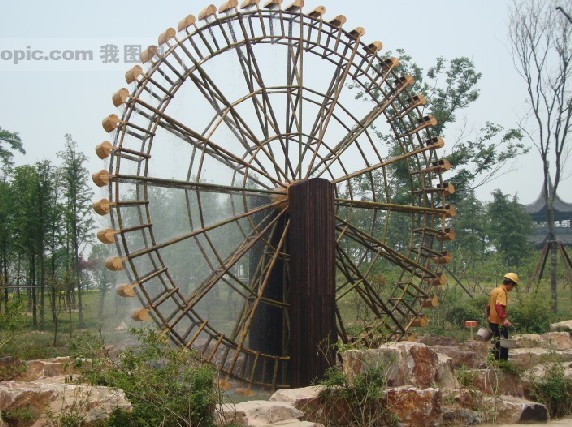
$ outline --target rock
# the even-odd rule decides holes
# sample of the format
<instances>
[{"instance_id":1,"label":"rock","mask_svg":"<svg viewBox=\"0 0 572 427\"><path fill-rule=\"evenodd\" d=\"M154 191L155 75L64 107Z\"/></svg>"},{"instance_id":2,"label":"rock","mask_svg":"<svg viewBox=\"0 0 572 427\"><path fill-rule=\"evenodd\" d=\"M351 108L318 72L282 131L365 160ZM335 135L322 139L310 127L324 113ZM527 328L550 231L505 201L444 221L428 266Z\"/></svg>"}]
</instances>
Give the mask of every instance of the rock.
<instances>
[{"instance_id":1,"label":"rock","mask_svg":"<svg viewBox=\"0 0 572 427\"><path fill-rule=\"evenodd\" d=\"M38 427L48 425L50 420L57 420L66 415L72 415L82 419L82 426L94 426L99 425L116 409L131 410L131 403L126 399L124 391L101 386L96 386L39 382L6 381L0 383L0 410L4 415L17 412L25 413L35 420L27 425Z\"/></svg>"},{"instance_id":2,"label":"rock","mask_svg":"<svg viewBox=\"0 0 572 427\"><path fill-rule=\"evenodd\" d=\"M291 424L296 421L300 422L300 418L304 416L303 412L295 408L292 404L284 402L272 402L271 401L253 401L241 402L235 405L224 404L218 406L216 411L217 419L217 425L222 425L231 422L237 425L263 425L274 424L287 421Z\"/></svg>"},{"instance_id":3,"label":"rock","mask_svg":"<svg viewBox=\"0 0 572 427\"><path fill-rule=\"evenodd\" d=\"M270 401L279 402L284 402L291 403L298 409L300 409L300 406L311 400L319 398L319 392L325 388L322 386L308 386L308 387L293 389L280 389L275 392L269 399Z\"/></svg>"},{"instance_id":4,"label":"rock","mask_svg":"<svg viewBox=\"0 0 572 427\"><path fill-rule=\"evenodd\" d=\"M436 385L440 388L453 389L458 388L459 384L457 380L453 371L453 359L450 357L440 353L438 353L438 361L437 370L435 378Z\"/></svg>"},{"instance_id":5,"label":"rock","mask_svg":"<svg viewBox=\"0 0 572 427\"><path fill-rule=\"evenodd\" d=\"M563 321L555 323L550 325L550 331L555 332L572 332L572 320L566 320L568 321Z\"/></svg>"},{"instance_id":6,"label":"rock","mask_svg":"<svg viewBox=\"0 0 572 427\"><path fill-rule=\"evenodd\" d=\"M18 380L23 381L34 381L40 378L67 375L71 375L75 373L74 364L72 358L68 357L57 357L59 358L47 359L38 359L26 361L26 371L17 377Z\"/></svg>"},{"instance_id":7,"label":"rock","mask_svg":"<svg viewBox=\"0 0 572 427\"><path fill-rule=\"evenodd\" d=\"M443 411L443 423L446 425L472 425L481 424L483 421L482 415L477 411L472 410L464 408L444 408Z\"/></svg>"},{"instance_id":8,"label":"rock","mask_svg":"<svg viewBox=\"0 0 572 427\"><path fill-rule=\"evenodd\" d=\"M500 398L491 398L485 399L483 404L487 406L491 411L489 415L495 423L519 424L536 423L546 423L548 419L548 413L547 409L543 404L536 402L532 402L524 399L507 396L500 396Z\"/></svg>"},{"instance_id":9,"label":"rock","mask_svg":"<svg viewBox=\"0 0 572 427\"><path fill-rule=\"evenodd\" d=\"M402 386L403 387L390 388L385 391L387 409L398 418L400 426L409 426L413 427L422 426L426 427L442 425L443 421L441 407L441 392L437 389L432 388L420 389L414 387Z\"/></svg>"},{"instance_id":10,"label":"rock","mask_svg":"<svg viewBox=\"0 0 572 427\"><path fill-rule=\"evenodd\" d=\"M546 367L544 364L540 364L526 371L523 376L522 380L525 385L528 385L531 378L538 379L545 377L546 373ZM567 362L561 363L556 363L561 366L563 370L564 377L572 381L572 362Z\"/></svg>"},{"instance_id":11,"label":"rock","mask_svg":"<svg viewBox=\"0 0 572 427\"><path fill-rule=\"evenodd\" d=\"M431 347L435 352L446 355L452 358L452 364L453 368L458 368L462 367L469 368L477 368L484 364L488 356L491 347L490 343L473 341L468 341L461 344L449 346L447 345L437 345Z\"/></svg>"},{"instance_id":12,"label":"rock","mask_svg":"<svg viewBox=\"0 0 572 427\"><path fill-rule=\"evenodd\" d=\"M364 350L350 350L342 353L343 371L350 381L359 373L364 373L373 368L379 367L385 371L388 386L412 385L421 388L428 388L435 381L438 365L438 354L424 344L412 342L384 343L378 349Z\"/></svg>"},{"instance_id":13,"label":"rock","mask_svg":"<svg viewBox=\"0 0 572 427\"><path fill-rule=\"evenodd\" d=\"M519 348L510 350L509 357L510 363L515 367L522 370L528 370L539 364L549 360L560 362L572 362L572 351L557 351L544 349L539 347L534 348Z\"/></svg>"},{"instance_id":14,"label":"rock","mask_svg":"<svg viewBox=\"0 0 572 427\"><path fill-rule=\"evenodd\" d=\"M514 335L513 338L516 342L519 348L535 348L537 347L549 350L562 351L566 351L572 349L572 335L568 332L551 332L544 334L526 334Z\"/></svg>"},{"instance_id":15,"label":"rock","mask_svg":"<svg viewBox=\"0 0 572 427\"><path fill-rule=\"evenodd\" d=\"M488 395L508 395L518 397L524 397L525 394L523 385L520 378L517 376L506 372L500 369L481 369L477 370L471 370L468 372L472 374L473 382L472 387Z\"/></svg>"}]
</instances>

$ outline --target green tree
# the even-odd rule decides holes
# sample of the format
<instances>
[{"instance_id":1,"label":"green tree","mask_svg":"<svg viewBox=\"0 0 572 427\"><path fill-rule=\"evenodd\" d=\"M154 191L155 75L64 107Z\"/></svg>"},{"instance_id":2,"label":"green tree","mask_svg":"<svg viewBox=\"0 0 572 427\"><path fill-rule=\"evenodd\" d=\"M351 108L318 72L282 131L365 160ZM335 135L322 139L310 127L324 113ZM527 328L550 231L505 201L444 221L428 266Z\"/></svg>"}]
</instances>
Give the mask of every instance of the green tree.
<instances>
[{"instance_id":1,"label":"green tree","mask_svg":"<svg viewBox=\"0 0 572 427\"><path fill-rule=\"evenodd\" d=\"M12 132L5 130L0 127L0 159L4 165L9 166L13 165L13 151L17 151L25 155L25 151L21 139L18 133ZM8 148L4 148L7 144Z\"/></svg>"},{"instance_id":2,"label":"green tree","mask_svg":"<svg viewBox=\"0 0 572 427\"><path fill-rule=\"evenodd\" d=\"M16 246L15 251L19 253L26 261L27 265L27 273L26 288L29 296L28 301L28 308L32 313L33 326L37 326L37 291L36 286L37 272L36 265L38 254L38 224L40 220L38 217L37 205L38 197L38 178L36 169L32 166L26 165L24 166L19 166L14 169L12 186L15 197L14 198L12 208L14 212L13 235L14 241Z\"/></svg>"},{"instance_id":3,"label":"green tree","mask_svg":"<svg viewBox=\"0 0 572 427\"><path fill-rule=\"evenodd\" d=\"M8 303L10 279L10 262L13 249L12 229L13 225L12 207L13 195L11 187L7 180L4 177L0 182L0 290L3 290L4 298L4 304Z\"/></svg>"},{"instance_id":4,"label":"green tree","mask_svg":"<svg viewBox=\"0 0 572 427\"><path fill-rule=\"evenodd\" d=\"M60 170L61 188L61 198L64 209L65 227L65 244L67 259L66 263L70 277L77 290L78 304L78 319L80 328L84 327L82 299L81 256L82 249L92 241L93 223L91 204L93 193L88 184L89 173L86 167L87 157L78 151L76 142L72 138L68 133L65 137L65 149L57 154L62 161Z\"/></svg>"},{"instance_id":5,"label":"green tree","mask_svg":"<svg viewBox=\"0 0 572 427\"><path fill-rule=\"evenodd\" d=\"M533 225L530 217L524 210L515 197L511 200L498 189L493 192L493 201L487 206L487 214L489 222L489 233L491 238L491 242L495 245L496 250L502 255L504 263L506 267L518 267L532 249L531 245L527 241L527 237L531 234Z\"/></svg>"},{"instance_id":6,"label":"green tree","mask_svg":"<svg viewBox=\"0 0 572 427\"><path fill-rule=\"evenodd\" d=\"M115 280L115 274L105 267L105 259L113 254L110 246L101 244L99 244L92 247L88 260L93 266L91 273L95 285L99 291L98 312L98 319L103 320L105 298L107 293L111 288Z\"/></svg>"},{"instance_id":7,"label":"green tree","mask_svg":"<svg viewBox=\"0 0 572 427\"><path fill-rule=\"evenodd\" d=\"M558 304L556 267L557 253L555 233L554 203L570 150L570 140L569 133L572 129L572 25L562 7L572 10L571 1L519 0L513 2L509 27L509 34L515 66L526 84L528 106L529 110L521 123L521 129L538 152L543 173L542 193L546 204L546 220L548 228L547 240L550 245L550 280L552 308L555 312Z\"/></svg>"},{"instance_id":8,"label":"green tree","mask_svg":"<svg viewBox=\"0 0 572 427\"><path fill-rule=\"evenodd\" d=\"M473 190L487 183L501 175L508 161L527 151L526 147L521 143L522 135L518 129L505 130L501 125L490 122L482 123L477 131L469 134L465 133L466 125L458 135L453 135L452 125L456 123L460 114L479 99L478 83L482 76L476 69L472 61L466 57L460 57L449 60L442 57L437 58L434 65L425 72L402 50L397 50L400 61L400 71L404 74L411 74L415 80L412 91L427 96L427 102L422 109L422 114L432 114L437 120L437 125L430 129L433 136L443 136L446 140L446 156L453 166L453 173L449 180L455 185L457 191L452 198L456 201L463 198Z\"/></svg>"},{"instance_id":9,"label":"green tree","mask_svg":"<svg viewBox=\"0 0 572 427\"><path fill-rule=\"evenodd\" d=\"M487 231L487 225L486 208L483 202L477 199L473 190L469 190L467 196L457 201L457 216L455 219L455 228L456 238L451 244L452 251L455 255L453 262L453 269L458 272L463 272L469 269L476 268L480 260L482 261L486 251L488 238Z\"/></svg>"}]
</instances>

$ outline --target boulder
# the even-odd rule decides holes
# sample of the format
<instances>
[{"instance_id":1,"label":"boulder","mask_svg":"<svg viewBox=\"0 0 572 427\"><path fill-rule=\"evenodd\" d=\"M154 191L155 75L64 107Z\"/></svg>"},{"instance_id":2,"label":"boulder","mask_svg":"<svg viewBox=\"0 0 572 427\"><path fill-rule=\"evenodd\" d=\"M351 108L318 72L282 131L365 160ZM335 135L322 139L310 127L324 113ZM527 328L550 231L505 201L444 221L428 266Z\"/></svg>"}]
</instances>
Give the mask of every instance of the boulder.
<instances>
[{"instance_id":1,"label":"boulder","mask_svg":"<svg viewBox=\"0 0 572 427\"><path fill-rule=\"evenodd\" d=\"M562 351L572 350L572 335L568 332L550 332L543 334L526 334L514 335L513 338L519 348L535 348L537 347L549 350Z\"/></svg>"},{"instance_id":2,"label":"boulder","mask_svg":"<svg viewBox=\"0 0 572 427\"><path fill-rule=\"evenodd\" d=\"M500 369L478 369L468 371L472 374L473 382L472 387L488 395L500 395L498 394L520 397L524 397L525 394L523 385L521 379L516 375L508 373Z\"/></svg>"},{"instance_id":3,"label":"boulder","mask_svg":"<svg viewBox=\"0 0 572 427\"><path fill-rule=\"evenodd\" d=\"M295 408L292 404L285 402L273 402L257 400L258 401L251 401L241 402L235 405L224 404L217 407L216 413L216 421L217 425L224 425L231 422L236 425L275 425L280 422L283 425L289 425L300 422L300 418L304 416L303 412Z\"/></svg>"},{"instance_id":4,"label":"boulder","mask_svg":"<svg viewBox=\"0 0 572 427\"><path fill-rule=\"evenodd\" d=\"M493 421L496 423L517 424L546 423L548 419L548 412L546 406L537 402L533 402L520 398L508 396L499 396L501 397L484 399L483 403L489 411L488 414L489 418L488 421Z\"/></svg>"},{"instance_id":5,"label":"boulder","mask_svg":"<svg viewBox=\"0 0 572 427\"><path fill-rule=\"evenodd\" d=\"M566 320L568 321L563 321L555 323L550 325L550 331L555 332L567 332L571 333L572 331L572 320Z\"/></svg>"},{"instance_id":6,"label":"boulder","mask_svg":"<svg viewBox=\"0 0 572 427\"><path fill-rule=\"evenodd\" d=\"M424 344L413 342L384 343L378 349L364 350L350 350L342 353L342 360L343 372L351 382L357 374L364 373L373 368L380 368L384 370L388 386L410 385L421 388L429 388L436 379L438 367L438 354Z\"/></svg>"},{"instance_id":7,"label":"boulder","mask_svg":"<svg viewBox=\"0 0 572 427\"><path fill-rule=\"evenodd\" d=\"M436 385L440 388L449 389L454 389L459 387L459 384L453 370L453 359L445 354L438 353L438 362L436 375L435 380Z\"/></svg>"},{"instance_id":8,"label":"boulder","mask_svg":"<svg viewBox=\"0 0 572 427\"><path fill-rule=\"evenodd\" d=\"M572 362L572 351L560 351L550 350L538 347L532 348L523 348L511 349L509 353L509 362L515 367L524 371L532 368L548 360L560 362Z\"/></svg>"},{"instance_id":9,"label":"boulder","mask_svg":"<svg viewBox=\"0 0 572 427\"><path fill-rule=\"evenodd\" d=\"M124 391L101 386L95 386L58 383L11 381L0 382L0 410L4 418L17 413L24 414L31 420L29 426L38 427L48 425L50 420L57 420L64 416L73 416L82 420L82 426L93 426L100 425L116 409L131 410L131 403L126 399Z\"/></svg>"},{"instance_id":10,"label":"boulder","mask_svg":"<svg viewBox=\"0 0 572 427\"><path fill-rule=\"evenodd\" d=\"M440 390L433 388L420 389L408 386L403 386L388 389L384 392L388 411L394 415L399 421L399 426L412 426L410 427L424 426L428 427L442 425L443 421L441 406L441 394Z\"/></svg>"},{"instance_id":11,"label":"boulder","mask_svg":"<svg viewBox=\"0 0 572 427\"><path fill-rule=\"evenodd\" d=\"M71 375L75 373L73 359L70 357L57 357L59 358L47 359L41 359L29 360L25 362L27 370L18 376L17 380L24 381L34 381L46 377L51 377L67 375Z\"/></svg>"},{"instance_id":12,"label":"boulder","mask_svg":"<svg viewBox=\"0 0 572 427\"><path fill-rule=\"evenodd\" d=\"M435 352L449 356L452 360L452 364L453 368L458 368L462 367L469 368L478 368L485 363L491 348L491 343L474 341L469 341L456 345L436 345L431 347Z\"/></svg>"}]
</instances>

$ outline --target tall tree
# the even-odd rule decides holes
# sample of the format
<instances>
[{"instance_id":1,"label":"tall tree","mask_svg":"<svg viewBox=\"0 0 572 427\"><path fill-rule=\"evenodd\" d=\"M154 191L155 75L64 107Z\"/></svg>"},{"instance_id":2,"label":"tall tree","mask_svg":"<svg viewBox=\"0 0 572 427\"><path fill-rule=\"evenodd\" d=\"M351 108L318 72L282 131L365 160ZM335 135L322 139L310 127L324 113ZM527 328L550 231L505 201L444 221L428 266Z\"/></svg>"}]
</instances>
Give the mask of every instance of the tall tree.
<instances>
[{"instance_id":1,"label":"tall tree","mask_svg":"<svg viewBox=\"0 0 572 427\"><path fill-rule=\"evenodd\" d=\"M21 139L18 133L12 132L5 130L0 127L0 160L4 165L11 166L13 163L13 151L17 151L25 155L25 151ZM8 148L5 147L7 144Z\"/></svg>"},{"instance_id":2,"label":"tall tree","mask_svg":"<svg viewBox=\"0 0 572 427\"><path fill-rule=\"evenodd\" d=\"M489 226L488 232L492 242L497 250L501 254L504 265L508 268L518 267L530 252L532 248L527 241L527 237L531 234L533 225L530 217L519 203L516 197L509 199L508 195L504 194L498 189L493 192L493 201L489 203L487 210L487 214Z\"/></svg>"},{"instance_id":3,"label":"tall tree","mask_svg":"<svg viewBox=\"0 0 572 427\"><path fill-rule=\"evenodd\" d=\"M32 322L35 327L37 324L37 291L36 286L37 272L36 265L38 254L38 226L39 221L37 207L38 178L36 169L33 166L27 165L16 167L13 172L12 188L14 196L12 207L14 215L13 227L12 231L15 244L15 251L24 259L27 264L27 279L25 283L28 296L28 310L32 312Z\"/></svg>"},{"instance_id":4,"label":"tall tree","mask_svg":"<svg viewBox=\"0 0 572 427\"><path fill-rule=\"evenodd\" d=\"M542 191L547 209L548 241L551 247L550 264L550 280L552 309L556 311L558 303L556 269L557 250L555 239L554 201L565 169L565 162L570 150L570 132L572 125L572 25L564 14L556 10L556 6L568 11L572 10L572 0L515 0L512 6L509 28L509 33L514 63L526 84L529 109L528 114L522 124L522 128L539 154L543 175Z\"/></svg>"},{"instance_id":5,"label":"tall tree","mask_svg":"<svg viewBox=\"0 0 572 427\"><path fill-rule=\"evenodd\" d=\"M93 193L89 186L89 173L86 167L87 158L84 154L78 151L76 143L68 133L65 137L65 149L57 154L62 161L60 175L62 191L61 196L63 201L66 230L66 244L68 256L67 268L77 289L78 305L78 319L80 328L84 327L82 296L81 253L83 247L92 241L93 222L91 204Z\"/></svg>"},{"instance_id":6,"label":"tall tree","mask_svg":"<svg viewBox=\"0 0 572 427\"><path fill-rule=\"evenodd\" d=\"M423 113L433 115L437 120L437 125L430 129L433 136L442 136L447 140L446 156L454 167L453 173L449 180L455 185L458 194L454 198L463 198L473 190L497 178L506 171L505 166L509 161L528 150L521 142L522 136L518 129L504 129L501 125L491 122L460 126L460 130L453 128L465 110L478 100L480 92L478 86L482 73L478 72L470 58L460 57L448 60L440 56L426 72L402 50L397 50L400 61L400 73L413 75L415 81L412 91L423 94L428 98ZM466 129L474 127L478 129L469 133ZM389 135L387 143L392 139Z\"/></svg>"}]
</instances>

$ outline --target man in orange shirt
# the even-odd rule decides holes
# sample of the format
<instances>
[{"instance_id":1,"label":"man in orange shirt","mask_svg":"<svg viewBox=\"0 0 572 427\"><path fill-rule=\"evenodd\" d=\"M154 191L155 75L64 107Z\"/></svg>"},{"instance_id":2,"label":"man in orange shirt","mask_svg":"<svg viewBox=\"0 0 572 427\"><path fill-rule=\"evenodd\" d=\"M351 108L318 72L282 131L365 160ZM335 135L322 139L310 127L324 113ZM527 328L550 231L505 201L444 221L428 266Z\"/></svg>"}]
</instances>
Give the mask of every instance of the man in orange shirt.
<instances>
[{"instance_id":1,"label":"man in orange shirt","mask_svg":"<svg viewBox=\"0 0 572 427\"><path fill-rule=\"evenodd\" d=\"M508 328L512 325L508 318L507 312L508 298L508 292L512 291L519 283L519 279L516 273L508 273L503 276L503 284L492 290L489 299L489 303L487 307L489 324L495 340L495 346L493 352L496 360L508 360L508 348L500 347L500 338L508 338Z\"/></svg>"}]
</instances>

